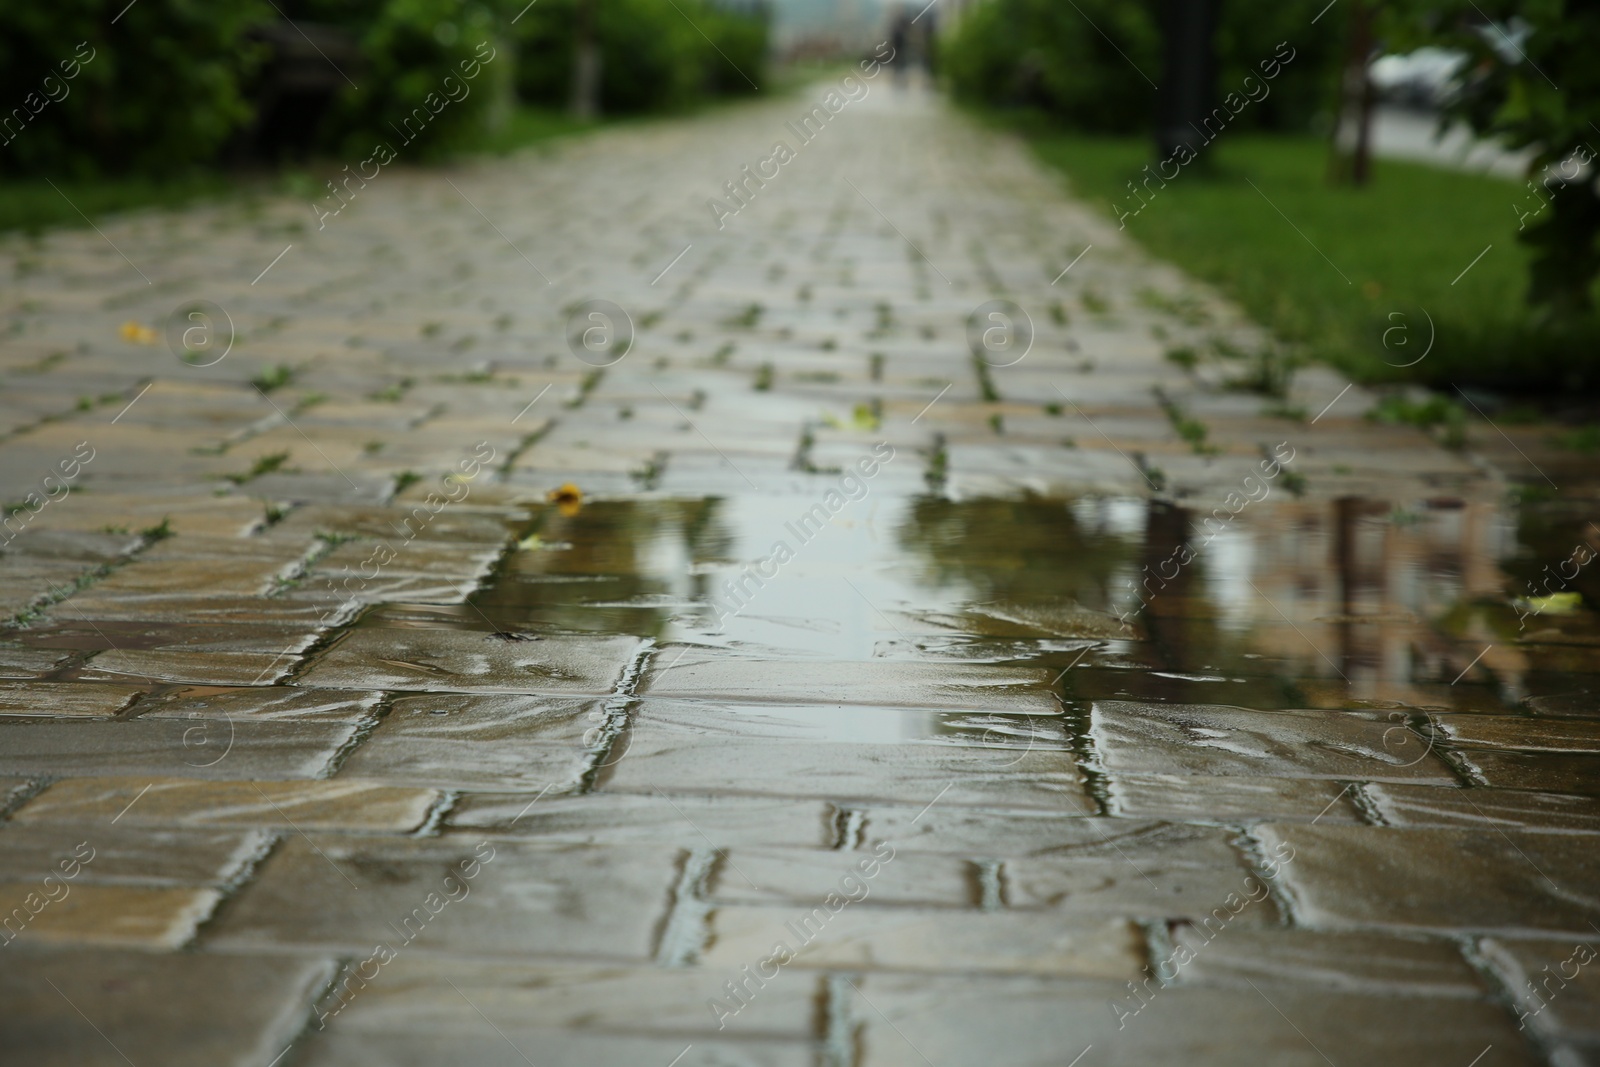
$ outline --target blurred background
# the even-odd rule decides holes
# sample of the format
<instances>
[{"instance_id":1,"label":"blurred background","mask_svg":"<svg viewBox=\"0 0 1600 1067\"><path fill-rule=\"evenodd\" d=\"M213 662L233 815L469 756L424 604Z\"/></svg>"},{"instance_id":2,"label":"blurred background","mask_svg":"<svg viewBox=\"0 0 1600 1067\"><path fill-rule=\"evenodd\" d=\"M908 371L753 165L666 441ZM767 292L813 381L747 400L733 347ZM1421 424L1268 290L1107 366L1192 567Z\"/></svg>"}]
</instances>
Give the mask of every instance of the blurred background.
<instances>
[{"instance_id":1,"label":"blurred background","mask_svg":"<svg viewBox=\"0 0 1600 1067\"><path fill-rule=\"evenodd\" d=\"M1600 263L1600 202L1591 161L1600 133L1595 48L1600 42L1600 6L1568 0L937 0L907 4L857 0L65 0L0 8L0 229L77 225L98 213L264 186L314 198L386 143L407 167L477 152L504 152L605 124L674 115L803 88L890 43L907 91L944 93L978 120L1011 127L1082 196L1101 205L1149 249L1221 288L1274 333L1281 350L1245 356L1221 346L1173 349L1183 367L1233 360L1271 396L1306 359L1326 360L1363 383L1429 387L1437 394L1399 390L1382 417L1427 426L1449 444L1471 402L1498 419L1561 419L1567 447L1600 452L1589 404L1600 377L1593 294ZM1280 216L1290 219L1322 257L1286 238Z\"/></svg>"}]
</instances>

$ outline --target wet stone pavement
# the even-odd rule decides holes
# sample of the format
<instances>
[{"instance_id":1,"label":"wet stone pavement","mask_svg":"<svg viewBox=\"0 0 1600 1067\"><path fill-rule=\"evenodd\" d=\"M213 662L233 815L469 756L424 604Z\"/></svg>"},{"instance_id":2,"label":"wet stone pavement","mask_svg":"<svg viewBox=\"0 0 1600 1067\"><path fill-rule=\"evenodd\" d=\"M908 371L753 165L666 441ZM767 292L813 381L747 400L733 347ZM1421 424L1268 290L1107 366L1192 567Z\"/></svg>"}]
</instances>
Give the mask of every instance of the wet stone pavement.
<instances>
[{"instance_id":1,"label":"wet stone pavement","mask_svg":"<svg viewBox=\"0 0 1600 1067\"><path fill-rule=\"evenodd\" d=\"M1324 369L1302 370L1285 402L1230 387L1226 361L1184 370L1165 352L1218 339L1252 352L1264 338L1204 288L1145 256L1009 142L972 127L929 98L875 85L717 226L705 203L791 132L802 97L610 132L510 159L434 171L387 170L320 230L302 201L234 201L5 243L0 469L11 501L0 564L0 1060L34 1066L605 1065L700 1067L1237 1064L1481 1067L1600 1062L1600 715L1593 479L1522 430L1475 427L1463 451L1362 419L1373 398Z\"/></svg>"}]
</instances>

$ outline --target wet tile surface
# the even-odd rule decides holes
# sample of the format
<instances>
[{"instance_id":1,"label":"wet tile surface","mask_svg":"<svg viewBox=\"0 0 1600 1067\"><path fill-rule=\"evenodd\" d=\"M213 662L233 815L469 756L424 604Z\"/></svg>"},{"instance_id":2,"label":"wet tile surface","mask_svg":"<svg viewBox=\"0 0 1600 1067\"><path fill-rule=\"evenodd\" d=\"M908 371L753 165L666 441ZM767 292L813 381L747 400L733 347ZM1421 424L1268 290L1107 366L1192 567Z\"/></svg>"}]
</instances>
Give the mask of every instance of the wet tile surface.
<instances>
[{"instance_id":1,"label":"wet tile surface","mask_svg":"<svg viewBox=\"0 0 1600 1067\"><path fill-rule=\"evenodd\" d=\"M442 695L399 700L342 768L342 774L407 783L469 789L558 789L574 787L590 761L585 735L600 728L605 716L598 702L568 699Z\"/></svg>"},{"instance_id":2,"label":"wet tile surface","mask_svg":"<svg viewBox=\"0 0 1600 1067\"><path fill-rule=\"evenodd\" d=\"M1268 776L1435 782L1454 785L1456 779L1445 764L1424 751L1424 741L1376 714L1284 711L1266 715L1233 708L1191 705L1146 706L1107 701L1094 704L1092 734L1108 770L1155 773L1253 772Z\"/></svg>"},{"instance_id":3,"label":"wet tile surface","mask_svg":"<svg viewBox=\"0 0 1600 1067\"><path fill-rule=\"evenodd\" d=\"M1294 858L1284 866L1298 917L1309 927L1326 929L1392 927L1417 930L1471 929L1585 932L1594 914L1584 887L1593 885L1599 860L1586 838L1515 831L1266 825L1257 832L1275 851L1286 844Z\"/></svg>"},{"instance_id":4,"label":"wet tile surface","mask_svg":"<svg viewBox=\"0 0 1600 1067\"><path fill-rule=\"evenodd\" d=\"M1192 1063L1500 1067L1594 1054L1594 965L1569 961L1600 925L1600 719L1594 577L1571 578L1577 602L1524 600L1543 567L1595 542L1593 474L1568 463L1556 492L1505 493L1527 470L1475 421L1462 451L1363 418L1375 399L1325 368L1304 367L1277 402L1228 386L1232 363L1177 367L1169 348L1256 350L1270 339L1198 282L1150 259L1013 144L912 89L860 100L722 230L694 211L789 117L800 96L606 131L507 160L388 170L324 231L304 230L304 202L277 196L99 220L150 287L93 230L0 238L9 334L0 352L0 477L21 488L86 442L78 488L7 528L0 565L0 1045L27 1063L314 1067L474 1064L837 1067ZM208 368L117 338L129 318L158 331L200 280L246 342ZM574 307L603 296L627 312L635 347L602 367L568 343ZM977 307L1012 299L1036 335L1027 359L1001 366L968 336ZM1207 428L1210 452L1185 442L1152 387Z\"/></svg>"},{"instance_id":5,"label":"wet tile surface","mask_svg":"<svg viewBox=\"0 0 1600 1067\"><path fill-rule=\"evenodd\" d=\"M926 1064L929 1055L951 1062L1030 1064L1070 1059L1092 1046L1111 1065L1150 1063L1168 1055L1187 1063L1235 1063L1234 1034L1249 1033L1253 1051L1274 1063L1309 1067L1330 1062L1444 1065L1469 1061L1489 1049L1480 1064L1536 1064L1507 1017L1460 998L1409 998L1398 1012L1393 996L1330 993L1326 990L1260 989L1243 996L1235 990L1171 989L1144 1001L1132 996L1125 984L1052 982L1011 979L921 979L875 976L862 985L853 1011L866 1027L862 1063L876 1065ZM1350 1027L1350 1018L1372 1019L1371 1027ZM1013 1039L1000 1044L991 1040L996 1029ZM1106 1010L1108 1001L1124 1009L1121 1015Z\"/></svg>"},{"instance_id":6,"label":"wet tile surface","mask_svg":"<svg viewBox=\"0 0 1600 1067\"><path fill-rule=\"evenodd\" d=\"M355 629L327 652L299 679L302 684L330 688L415 690L445 692L569 692L599 694L610 693L639 643L625 638L581 639L535 636L507 639L484 633L375 629Z\"/></svg>"},{"instance_id":7,"label":"wet tile surface","mask_svg":"<svg viewBox=\"0 0 1600 1067\"><path fill-rule=\"evenodd\" d=\"M392 786L385 783L346 778L335 781L200 781L190 778L92 777L57 781L36 797L15 818L21 824L97 825L101 823L159 827L272 827L315 830L391 831L400 832L418 829L441 797L436 790Z\"/></svg>"},{"instance_id":8,"label":"wet tile surface","mask_svg":"<svg viewBox=\"0 0 1600 1067\"><path fill-rule=\"evenodd\" d=\"M600 849L498 842L478 848L478 839L399 841L328 836L291 838L272 856L212 930L214 944L235 950L271 944L340 945L348 952L366 952L379 941L419 951L644 961L654 956L657 925L666 912L682 856L670 848Z\"/></svg>"},{"instance_id":9,"label":"wet tile surface","mask_svg":"<svg viewBox=\"0 0 1600 1067\"><path fill-rule=\"evenodd\" d=\"M18 946L91 946L135 948L155 951L176 950L192 940L200 923L209 916L222 896L216 889L195 887L115 885L84 882L52 901L50 894L60 892L58 885L45 888L42 880L37 891L32 883L0 883L0 899L16 900L9 913L15 917L18 906L32 915L14 937Z\"/></svg>"},{"instance_id":10,"label":"wet tile surface","mask_svg":"<svg viewBox=\"0 0 1600 1067\"><path fill-rule=\"evenodd\" d=\"M34 954L11 948L0 984L12 1009L0 1016L0 1043L29 1062L54 1067L120 1062L119 1053L135 1063L159 1063L197 1067L251 1067L281 1053L300 1029L305 1005L333 968L324 962L267 956L171 955L105 950L76 950Z\"/></svg>"},{"instance_id":11,"label":"wet tile surface","mask_svg":"<svg viewBox=\"0 0 1600 1067\"><path fill-rule=\"evenodd\" d=\"M0 773L60 776L91 776L138 774L160 777L299 779L316 777L327 771L335 754L354 737L354 727L346 724L225 722L199 726L186 721L153 719L110 723L0 723Z\"/></svg>"}]
</instances>

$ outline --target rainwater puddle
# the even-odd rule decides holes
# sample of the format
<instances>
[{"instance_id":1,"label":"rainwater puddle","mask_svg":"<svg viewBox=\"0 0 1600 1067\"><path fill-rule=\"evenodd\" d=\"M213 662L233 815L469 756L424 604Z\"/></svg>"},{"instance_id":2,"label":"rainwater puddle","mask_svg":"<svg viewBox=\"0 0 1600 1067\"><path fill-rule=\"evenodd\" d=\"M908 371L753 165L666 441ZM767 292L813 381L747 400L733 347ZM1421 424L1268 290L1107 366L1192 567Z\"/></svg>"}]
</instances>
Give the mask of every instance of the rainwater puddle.
<instances>
[{"instance_id":1,"label":"rainwater puddle","mask_svg":"<svg viewBox=\"0 0 1600 1067\"><path fill-rule=\"evenodd\" d=\"M808 497L753 495L731 498L598 501L567 516L550 507L536 516L529 547L514 553L487 589L465 606L390 605L373 612L366 624L579 634L627 634L770 663L815 662L819 682L854 679L851 662L964 664L1042 670L1070 709L1105 699L1263 708L1327 708L1571 714L1595 710L1583 694L1600 690L1600 628L1592 611L1599 572L1576 564L1600 537L1579 508L1559 501L1497 504L1440 498L1406 508L1358 499L1272 502L1223 527L1172 504L1124 498L954 500L880 495L853 502L826 522L807 518ZM860 718L858 733L909 738L928 734L897 711L856 707L838 714ZM824 712L810 708L807 729L826 730Z\"/></svg>"}]
</instances>

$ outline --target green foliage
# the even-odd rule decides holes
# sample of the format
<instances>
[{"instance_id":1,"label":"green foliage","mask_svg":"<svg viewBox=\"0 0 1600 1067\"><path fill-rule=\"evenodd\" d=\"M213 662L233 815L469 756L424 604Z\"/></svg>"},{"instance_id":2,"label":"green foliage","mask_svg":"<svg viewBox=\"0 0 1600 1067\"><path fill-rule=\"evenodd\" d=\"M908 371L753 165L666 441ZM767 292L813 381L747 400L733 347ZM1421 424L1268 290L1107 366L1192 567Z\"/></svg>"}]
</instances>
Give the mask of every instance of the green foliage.
<instances>
[{"instance_id":1,"label":"green foliage","mask_svg":"<svg viewBox=\"0 0 1600 1067\"><path fill-rule=\"evenodd\" d=\"M0 102L35 103L46 95L58 97L25 123L30 107L13 115L13 140L0 151L0 171L12 174L42 173L82 179L101 174L166 174L215 161L251 124L270 48L251 39L248 31L279 21L282 8L261 0L146 0L128 7L113 27L111 21L125 6L124 0L69 0L50 4L15 4L0 6ZM337 97L318 130L314 145L326 151L369 151L376 137L400 144L390 125L418 112L428 117L410 152L424 157L481 137L485 117L511 75L511 59L495 50L496 13L488 6L456 0L307 0L291 5L293 17L343 28L359 42L360 62L341 64L342 75L354 82ZM474 80L463 79L462 65L495 55Z\"/></svg>"},{"instance_id":2,"label":"green foliage","mask_svg":"<svg viewBox=\"0 0 1600 1067\"><path fill-rule=\"evenodd\" d=\"M941 60L958 99L1039 107L1080 129L1107 131L1136 130L1147 123L1153 102L1152 83L1160 74L1160 41L1150 1L1080 0L1077 7L1052 0L992 0L971 10L942 50Z\"/></svg>"},{"instance_id":3,"label":"green foliage","mask_svg":"<svg viewBox=\"0 0 1600 1067\"><path fill-rule=\"evenodd\" d=\"M1600 452L1600 425L1591 423L1569 431L1564 431L1557 435L1555 442L1559 447L1592 455Z\"/></svg>"},{"instance_id":4,"label":"green foliage","mask_svg":"<svg viewBox=\"0 0 1600 1067\"><path fill-rule=\"evenodd\" d=\"M966 15L954 37L943 44L941 59L957 97L971 102L1040 108L1073 129L1102 132L1132 132L1147 129L1154 118L1155 86L1162 78L1162 41L1156 0L992 0ZM1315 0L1225 0L1216 37L1218 102L1229 92L1244 93L1246 76L1262 82L1260 63L1272 58L1280 42L1288 42L1295 52L1264 96L1242 108L1233 122L1243 129L1300 130L1328 103L1339 43L1334 14L1313 30L1309 22L1322 5Z\"/></svg>"},{"instance_id":5,"label":"green foliage","mask_svg":"<svg viewBox=\"0 0 1600 1067\"><path fill-rule=\"evenodd\" d=\"M1565 182L1579 175L1577 164L1561 165L1577 152L1579 161L1596 159L1600 122L1600 9L1590 0L1403 0L1392 5L1393 36L1399 48L1431 43L1461 50L1468 54L1467 74L1448 116L1466 120L1478 133L1536 150L1531 169L1536 181L1512 208L1518 217L1519 239L1534 252L1529 267L1528 301L1555 319L1577 319L1592 311L1594 281L1600 274L1600 194L1591 180ZM1532 28L1522 40L1512 40L1501 25L1515 33L1517 24ZM1496 20L1497 25L1482 26L1483 17Z\"/></svg>"},{"instance_id":6,"label":"green foliage","mask_svg":"<svg viewBox=\"0 0 1600 1067\"><path fill-rule=\"evenodd\" d=\"M218 3L205 0L164 0L134 4L112 25L126 0L54 0L48 3L0 4L0 106L6 109L0 174L36 174L83 179L110 172L169 174L212 159L251 116L244 85L264 55L244 38L249 26L275 17L269 4L252 0Z\"/></svg>"},{"instance_id":7,"label":"green foliage","mask_svg":"<svg viewBox=\"0 0 1600 1067\"><path fill-rule=\"evenodd\" d=\"M1412 401L1401 395L1392 394L1382 398L1368 413L1367 418L1371 421L1387 424L1405 424L1432 431L1435 427L1442 427L1444 442L1451 448L1461 448L1465 443L1466 414L1462 407L1446 396L1434 395L1423 401Z\"/></svg>"},{"instance_id":8,"label":"green foliage","mask_svg":"<svg viewBox=\"0 0 1600 1067\"><path fill-rule=\"evenodd\" d=\"M1191 346L1181 346L1168 349L1165 353L1165 359L1179 366L1186 371L1193 371L1198 364L1199 356L1195 349Z\"/></svg>"},{"instance_id":9,"label":"green foliage","mask_svg":"<svg viewBox=\"0 0 1600 1067\"><path fill-rule=\"evenodd\" d=\"M270 392L289 384L295 376L294 368L289 365L281 363L270 367L263 368L256 376L251 379L251 384L264 393Z\"/></svg>"},{"instance_id":10,"label":"green foliage","mask_svg":"<svg viewBox=\"0 0 1600 1067\"><path fill-rule=\"evenodd\" d=\"M763 18L721 9L704 0L595 0L595 33L601 55L600 108L604 113L630 113L681 108L710 95L748 93L766 82L767 25ZM562 107L569 101L572 87L578 0L540 0L518 20L513 30L518 50L517 91L524 101Z\"/></svg>"},{"instance_id":11,"label":"green foliage","mask_svg":"<svg viewBox=\"0 0 1600 1067\"><path fill-rule=\"evenodd\" d=\"M1281 400L1287 397L1292 384L1293 376L1300 363L1293 353L1273 345L1268 345L1260 348L1247 358L1246 371L1229 379L1227 383L1229 387L1256 393Z\"/></svg>"},{"instance_id":12,"label":"green foliage","mask_svg":"<svg viewBox=\"0 0 1600 1067\"><path fill-rule=\"evenodd\" d=\"M1219 288L1279 337L1310 358L1327 361L1363 382L1414 381L1438 386L1475 385L1513 392L1592 390L1600 386L1600 325L1590 320L1546 322L1530 319L1519 288L1528 268L1530 250L1508 239L1516 223L1508 207L1518 188L1496 178L1387 159L1375 160L1371 186L1330 188L1326 180L1327 144L1323 138L1251 135L1218 140L1212 181L1174 181L1127 226L1127 233L1152 252ZM1126 183L1150 157L1145 138L1106 138L1064 134L1037 123L1028 129L1042 158L1069 174L1076 192L1108 207L1127 198ZM1494 248L1463 276L1457 275L1492 243ZM1263 192L1295 225L1291 226L1262 197Z\"/></svg>"},{"instance_id":13,"label":"green foliage","mask_svg":"<svg viewBox=\"0 0 1600 1067\"><path fill-rule=\"evenodd\" d=\"M355 84L345 86L321 124L316 143L327 151L368 154L378 138L409 158L429 158L482 141L488 131L488 120L497 100L505 102L514 61L498 32L503 19L499 1L463 3L459 0L307 0L297 6L297 16L341 28L357 38L361 59L358 69L343 71Z\"/></svg>"}]
</instances>

